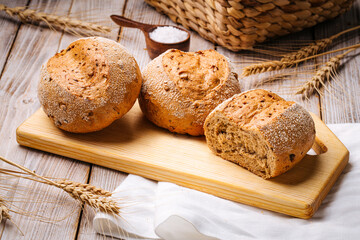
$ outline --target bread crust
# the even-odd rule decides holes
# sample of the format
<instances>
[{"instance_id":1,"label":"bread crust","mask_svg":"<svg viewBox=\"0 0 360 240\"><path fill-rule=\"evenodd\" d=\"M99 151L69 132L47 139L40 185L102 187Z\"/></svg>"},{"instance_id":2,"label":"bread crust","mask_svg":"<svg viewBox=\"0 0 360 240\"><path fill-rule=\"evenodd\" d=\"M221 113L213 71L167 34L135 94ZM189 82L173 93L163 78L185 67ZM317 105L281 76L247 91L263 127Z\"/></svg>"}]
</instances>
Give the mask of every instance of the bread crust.
<instances>
[{"instance_id":1,"label":"bread crust","mask_svg":"<svg viewBox=\"0 0 360 240\"><path fill-rule=\"evenodd\" d=\"M305 109L295 102L286 101L274 93L260 89L256 89L236 95L221 104L209 114L205 122L205 134L208 146L215 154L225 159L236 163L246 168L256 174L264 178L269 178L277 176L287 171L297 164L306 154L313 144L315 137L315 127L314 122L311 116ZM231 138L226 144L220 142L223 136L225 138L235 134L239 135L244 133L249 135L253 141L246 141L249 143L256 142L256 146L247 146L243 149L241 145L235 146L235 142L231 142ZM230 149L237 149L242 149L231 154ZM219 122L225 125L220 131L219 129ZM253 156L253 163L246 160ZM217 130L222 133L216 134Z\"/></svg>"},{"instance_id":2,"label":"bread crust","mask_svg":"<svg viewBox=\"0 0 360 240\"><path fill-rule=\"evenodd\" d=\"M110 125L113 121L122 117L125 113L129 111L135 102L141 88L141 73L135 59L123 46L116 42L111 40L99 37L91 37L79 39L71 44L65 49L48 60L48 62L42 66L41 73L41 78L38 87L38 97L44 111L57 127L70 132L81 133L91 132L100 130Z\"/></svg>"},{"instance_id":3,"label":"bread crust","mask_svg":"<svg viewBox=\"0 0 360 240\"><path fill-rule=\"evenodd\" d=\"M225 57L213 50L200 51L193 53L185 53L179 50L172 49L162 54L149 63L143 71L143 83L139 98L139 102L141 109L147 118L155 124L172 132L196 136L204 134L203 125L206 117L216 106L226 99L240 92L240 86L236 74L233 70L230 63Z\"/></svg>"}]
</instances>

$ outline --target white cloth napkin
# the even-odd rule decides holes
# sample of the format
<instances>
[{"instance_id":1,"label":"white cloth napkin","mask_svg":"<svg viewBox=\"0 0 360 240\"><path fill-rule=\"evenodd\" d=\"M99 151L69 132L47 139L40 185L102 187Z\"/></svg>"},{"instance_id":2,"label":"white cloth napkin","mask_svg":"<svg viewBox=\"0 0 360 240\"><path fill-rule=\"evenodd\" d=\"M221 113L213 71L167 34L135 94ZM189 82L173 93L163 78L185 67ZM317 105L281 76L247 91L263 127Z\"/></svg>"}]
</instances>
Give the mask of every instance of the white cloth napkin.
<instances>
[{"instance_id":1,"label":"white cloth napkin","mask_svg":"<svg viewBox=\"0 0 360 240\"><path fill-rule=\"evenodd\" d=\"M120 217L102 213L97 213L94 219L94 228L99 233L118 238L129 239L160 239L173 240L188 239L192 240L237 239L360 239L360 124L334 124L328 126L338 137L350 151L350 158L349 163L314 216L309 220L295 218L222 199L211 195L165 182L156 182L134 175L129 175L114 192L114 198L117 199L122 208Z\"/></svg>"}]
</instances>

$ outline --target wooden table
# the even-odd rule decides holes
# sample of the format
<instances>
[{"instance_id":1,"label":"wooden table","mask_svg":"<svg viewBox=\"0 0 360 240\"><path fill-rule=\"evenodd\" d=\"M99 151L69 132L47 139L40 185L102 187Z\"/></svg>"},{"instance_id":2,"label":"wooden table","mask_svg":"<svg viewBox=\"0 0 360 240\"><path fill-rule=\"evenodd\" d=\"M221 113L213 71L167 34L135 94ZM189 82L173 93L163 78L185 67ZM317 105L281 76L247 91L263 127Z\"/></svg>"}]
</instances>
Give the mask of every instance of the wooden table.
<instances>
[{"instance_id":1,"label":"wooden table","mask_svg":"<svg viewBox=\"0 0 360 240\"><path fill-rule=\"evenodd\" d=\"M37 84L39 80L40 67L50 57L78 38L60 31L54 31L44 27L23 24L0 13L0 134L1 138L0 155L34 170L41 175L69 179L80 182L89 183L112 191L125 178L127 174L55 155L19 146L16 141L15 134L16 128L40 107L37 97ZM18 230L8 221L1 223L1 239L103 239L104 237L95 233L92 227L93 212L87 206L83 209L65 194L51 187L22 179L6 179L0 176L0 193L6 200L13 201L15 205L27 212L29 216L11 213L13 219L26 236L21 236ZM103 24L111 25L114 29L108 37L117 40L132 52L142 69L150 60L146 51L144 38L139 30L118 27L110 22L108 15L117 14L140 21L157 24L173 24L170 20L139 0L106 0L100 1L72 0L42 0L7 0L0 2L10 6L22 6L27 5L31 8L54 13L73 16L84 20L99 21ZM297 101L309 110L320 116L327 123L345 123L360 122L360 62L359 51L355 51L345 59L346 63L340 68L337 80L327 84L329 91L322 89L320 94L314 94L308 100L294 94L295 88L301 85L312 74L299 74L297 78L275 81L262 86L290 99ZM299 33L276 40L270 43L278 47L289 41L305 41L324 38L360 23L360 0L357 0L352 9L340 17ZM271 57L255 53L234 53L205 40L195 33L191 35L191 51L213 48L230 58L236 65L236 70L240 75L242 67L259 58L271 59ZM360 37L359 31L342 37L334 43L333 49L344 47L359 43ZM244 90L256 87L256 81L275 75L271 73L240 79ZM314 70L317 63L326 61L330 56L324 56L308 62L306 68ZM6 167L2 162L0 167Z\"/></svg>"}]
</instances>

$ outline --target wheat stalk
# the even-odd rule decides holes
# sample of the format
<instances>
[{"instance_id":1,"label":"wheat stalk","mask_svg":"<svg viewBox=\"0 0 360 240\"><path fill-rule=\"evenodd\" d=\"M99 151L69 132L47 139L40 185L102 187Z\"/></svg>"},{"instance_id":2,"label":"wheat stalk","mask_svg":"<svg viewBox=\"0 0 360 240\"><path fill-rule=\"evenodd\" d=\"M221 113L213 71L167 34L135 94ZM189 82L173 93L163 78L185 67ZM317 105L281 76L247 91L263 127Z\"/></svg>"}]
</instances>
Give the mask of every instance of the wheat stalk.
<instances>
[{"instance_id":1,"label":"wheat stalk","mask_svg":"<svg viewBox=\"0 0 360 240\"><path fill-rule=\"evenodd\" d=\"M325 48L331 44L333 40L346 33L359 29L360 25L355 27L345 30L330 37L324 39L318 40L311 44L302 48L295 52L286 55L278 61L271 61L255 64L245 67L243 72L243 76L247 76L251 75L270 71L274 71L284 69L296 65L296 64L307 60L313 56L318 56L317 53Z\"/></svg>"},{"instance_id":2,"label":"wheat stalk","mask_svg":"<svg viewBox=\"0 0 360 240\"><path fill-rule=\"evenodd\" d=\"M112 196L112 193L108 191L101 188L99 188L89 184L82 183L71 181L72 180L62 179L64 180L59 180L53 181L61 185L62 188L65 188L66 186L73 187L79 190L84 192L88 192L92 194L108 197ZM19 177L30 180L40 182L45 184L49 184L47 182L30 177L24 176L24 174L25 173L12 170L0 168L0 173L3 173L12 176Z\"/></svg>"},{"instance_id":3,"label":"wheat stalk","mask_svg":"<svg viewBox=\"0 0 360 240\"><path fill-rule=\"evenodd\" d=\"M327 62L326 63L324 67L320 68L312 78L303 85L301 87L296 93L297 94L303 94L307 96L308 96L315 91L315 90L319 92L320 85L324 85L326 81L330 79L331 75L335 73L340 64L340 62L347 54L356 49L357 48L353 48L341 54L337 55L333 57Z\"/></svg>"},{"instance_id":4,"label":"wheat stalk","mask_svg":"<svg viewBox=\"0 0 360 240\"><path fill-rule=\"evenodd\" d=\"M5 11L8 15L18 17L22 21L28 23L33 21L38 22L45 22L50 28L59 27L64 29L70 32L74 32L73 28L88 31L93 31L102 33L106 33L111 32L111 28L106 26L99 25L94 23L86 22L64 16L60 16L37 11L30 9L26 9L26 7L16 7L12 8L5 6L7 5L0 4L0 11Z\"/></svg>"},{"instance_id":5,"label":"wheat stalk","mask_svg":"<svg viewBox=\"0 0 360 240\"><path fill-rule=\"evenodd\" d=\"M94 208L104 212L118 214L120 213L120 208L113 199L109 198L111 195L111 193L105 190L92 186L88 184L83 184L74 182L67 180L53 181L45 177L41 176L30 170L16 163L6 159L0 156L0 160L1 160L11 165L16 167L33 176L41 180L30 179L36 181L43 183L54 186L63 190L69 194L70 196L79 201L83 204L87 204Z\"/></svg>"}]
</instances>

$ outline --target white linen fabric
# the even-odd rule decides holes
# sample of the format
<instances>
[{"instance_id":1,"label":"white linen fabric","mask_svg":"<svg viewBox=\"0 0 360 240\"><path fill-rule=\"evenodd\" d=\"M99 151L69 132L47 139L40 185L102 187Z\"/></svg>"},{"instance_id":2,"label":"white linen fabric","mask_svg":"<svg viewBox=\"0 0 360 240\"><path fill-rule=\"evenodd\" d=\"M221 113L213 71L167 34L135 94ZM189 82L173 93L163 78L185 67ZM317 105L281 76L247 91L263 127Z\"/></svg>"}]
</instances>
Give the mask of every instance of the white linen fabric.
<instances>
[{"instance_id":1,"label":"white linen fabric","mask_svg":"<svg viewBox=\"0 0 360 240\"><path fill-rule=\"evenodd\" d=\"M114 192L114 197L119 203L122 208L120 217L102 213L97 213L94 219L94 228L99 233L118 238L131 239L199 240L230 239L328 239L360 239L360 128L360 124L330 124L329 127L350 151L350 159L348 164L314 216L308 220L300 219L268 211L222 199L211 195L165 182L156 182L134 175L129 175Z\"/></svg>"}]
</instances>

